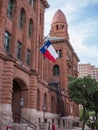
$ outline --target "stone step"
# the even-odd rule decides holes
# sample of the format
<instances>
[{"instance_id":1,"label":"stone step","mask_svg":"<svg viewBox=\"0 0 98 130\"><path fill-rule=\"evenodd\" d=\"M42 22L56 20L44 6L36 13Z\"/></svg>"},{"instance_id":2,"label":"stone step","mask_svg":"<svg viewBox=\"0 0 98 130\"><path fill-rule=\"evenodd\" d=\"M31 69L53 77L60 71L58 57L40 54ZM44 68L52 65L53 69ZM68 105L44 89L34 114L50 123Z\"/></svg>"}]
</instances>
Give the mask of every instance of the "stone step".
<instances>
[{"instance_id":1,"label":"stone step","mask_svg":"<svg viewBox=\"0 0 98 130\"><path fill-rule=\"evenodd\" d=\"M23 124L15 123L13 124L14 130L33 130L31 129L26 129L28 128L27 124Z\"/></svg>"},{"instance_id":2,"label":"stone step","mask_svg":"<svg viewBox=\"0 0 98 130\"><path fill-rule=\"evenodd\" d=\"M28 127L27 126L27 130L34 130L32 128Z\"/></svg>"}]
</instances>

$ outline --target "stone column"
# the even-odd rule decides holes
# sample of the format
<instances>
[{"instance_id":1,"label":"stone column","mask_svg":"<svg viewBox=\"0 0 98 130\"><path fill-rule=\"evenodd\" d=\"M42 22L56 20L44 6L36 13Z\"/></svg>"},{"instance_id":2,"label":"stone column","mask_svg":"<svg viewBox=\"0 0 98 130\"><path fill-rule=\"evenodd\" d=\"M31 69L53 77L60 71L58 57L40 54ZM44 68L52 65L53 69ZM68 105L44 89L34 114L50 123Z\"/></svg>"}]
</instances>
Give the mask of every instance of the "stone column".
<instances>
[{"instance_id":1,"label":"stone column","mask_svg":"<svg viewBox=\"0 0 98 130\"><path fill-rule=\"evenodd\" d=\"M29 95L29 108L35 108L36 110L36 101L37 89L36 91L37 87L36 89L37 82L36 79L37 81L36 76L37 75L31 75L30 78L30 82Z\"/></svg>"},{"instance_id":2,"label":"stone column","mask_svg":"<svg viewBox=\"0 0 98 130\"><path fill-rule=\"evenodd\" d=\"M12 60L9 59L9 61L6 61L4 65L3 74L3 81L2 85L1 100L1 111L0 109L1 113L1 128L0 130L6 130L7 125L8 126L11 126L13 121L12 118L12 108L11 104L12 100L12 95L13 81L14 64Z\"/></svg>"},{"instance_id":3,"label":"stone column","mask_svg":"<svg viewBox=\"0 0 98 130\"><path fill-rule=\"evenodd\" d=\"M1 125L1 121L2 123L1 118L1 95L2 87L3 79L2 81L3 77L3 61L0 57L0 127ZM0 129L1 130L1 127Z\"/></svg>"},{"instance_id":4,"label":"stone column","mask_svg":"<svg viewBox=\"0 0 98 130\"><path fill-rule=\"evenodd\" d=\"M4 39L3 35L4 36L5 27L6 23L6 19L7 15L6 17L7 11L7 1L3 1L5 0L1 1L0 2L0 53L4 52L3 51L3 47Z\"/></svg>"},{"instance_id":5,"label":"stone column","mask_svg":"<svg viewBox=\"0 0 98 130\"><path fill-rule=\"evenodd\" d=\"M37 87L36 89L37 82L36 79L37 81L36 76L36 75L31 74L30 78L30 82L29 93L29 118L30 122L35 121L35 123L37 118L36 115L36 101L37 89L36 91ZM35 119L35 117L36 117L36 118Z\"/></svg>"}]
</instances>

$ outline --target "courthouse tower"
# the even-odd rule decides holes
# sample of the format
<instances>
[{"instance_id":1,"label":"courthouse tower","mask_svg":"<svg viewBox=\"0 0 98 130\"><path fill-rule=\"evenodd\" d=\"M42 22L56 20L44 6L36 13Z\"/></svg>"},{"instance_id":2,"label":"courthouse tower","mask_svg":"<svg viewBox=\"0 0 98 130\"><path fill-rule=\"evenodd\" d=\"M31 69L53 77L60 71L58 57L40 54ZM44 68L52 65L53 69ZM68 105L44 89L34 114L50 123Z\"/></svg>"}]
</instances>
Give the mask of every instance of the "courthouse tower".
<instances>
[{"instance_id":1,"label":"courthouse tower","mask_svg":"<svg viewBox=\"0 0 98 130\"><path fill-rule=\"evenodd\" d=\"M77 72L79 59L72 46L69 40L68 27L67 21L65 16L63 12L59 9L58 9L54 15L52 20L50 32L50 37L47 39L49 39L56 50L59 56L56 61L57 62L53 63L48 60L44 58L44 80L46 80L52 88L56 86L56 87L59 86L59 88L66 97L67 95L67 98L60 99L64 106L65 111L65 115L70 115L71 113L71 109L70 109L72 106L73 112L72 114L76 116L77 114L78 116L78 106L72 102L70 102L68 96L67 92L68 80L68 76L78 76L78 70ZM60 104L59 106L61 106Z\"/></svg>"}]
</instances>

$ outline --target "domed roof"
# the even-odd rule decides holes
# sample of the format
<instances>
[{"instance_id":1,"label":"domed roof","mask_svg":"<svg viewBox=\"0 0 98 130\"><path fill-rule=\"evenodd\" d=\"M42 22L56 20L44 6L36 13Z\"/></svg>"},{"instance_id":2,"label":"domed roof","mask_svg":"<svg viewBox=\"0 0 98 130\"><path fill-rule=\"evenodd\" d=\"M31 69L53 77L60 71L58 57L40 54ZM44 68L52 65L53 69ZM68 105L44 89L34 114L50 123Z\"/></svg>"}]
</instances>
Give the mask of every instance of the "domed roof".
<instances>
[{"instance_id":1,"label":"domed roof","mask_svg":"<svg viewBox=\"0 0 98 130\"><path fill-rule=\"evenodd\" d=\"M58 9L54 15L52 20L52 24L57 23L67 23L66 18L63 12L59 9Z\"/></svg>"}]
</instances>

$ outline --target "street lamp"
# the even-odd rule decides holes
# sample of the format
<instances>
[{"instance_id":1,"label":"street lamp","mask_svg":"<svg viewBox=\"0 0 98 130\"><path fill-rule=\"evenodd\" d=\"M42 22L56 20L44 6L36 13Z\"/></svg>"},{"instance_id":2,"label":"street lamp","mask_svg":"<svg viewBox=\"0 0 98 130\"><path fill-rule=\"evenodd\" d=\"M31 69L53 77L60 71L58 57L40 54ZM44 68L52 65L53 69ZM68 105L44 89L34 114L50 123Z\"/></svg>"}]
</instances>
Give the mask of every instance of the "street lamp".
<instances>
[{"instance_id":1,"label":"street lamp","mask_svg":"<svg viewBox=\"0 0 98 130\"><path fill-rule=\"evenodd\" d=\"M20 123L22 119L22 108L24 104L24 99L22 98L20 98Z\"/></svg>"},{"instance_id":2,"label":"street lamp","mask_svg":"<svg viewBox=\"0 0 98 130\"><path fill-rule=\"evenodd\" d=\"M20 106L23 106L24 104L24 99L22 98L20 98Z\"/></svg>"},{"instance_id":3,"label":"street lamp","mask_svg":"<svg viewBox=\"0 0 98 130\"><path fill-rule=\"evenodd\" d=\"M47 105L43 104L43 123L45 123L45 116L46 106Z\"/></svg>"}]
</instances>

